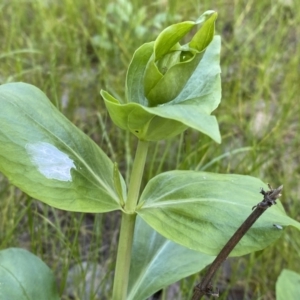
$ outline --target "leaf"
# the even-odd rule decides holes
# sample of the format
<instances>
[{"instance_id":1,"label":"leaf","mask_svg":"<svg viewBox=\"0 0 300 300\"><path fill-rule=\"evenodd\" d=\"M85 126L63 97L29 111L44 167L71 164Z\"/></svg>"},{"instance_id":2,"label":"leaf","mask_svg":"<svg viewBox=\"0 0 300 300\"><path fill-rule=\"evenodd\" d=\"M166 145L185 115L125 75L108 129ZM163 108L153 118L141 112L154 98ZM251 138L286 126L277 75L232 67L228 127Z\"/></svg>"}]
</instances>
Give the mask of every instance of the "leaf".
<instances>
[{"instance_id":1,"label":"leaf","mask_svg":"<svg viewBox=\"0 0 300 300\"><path fill-rule=\"evenodd\" d=\"M222 142L216 117L209 114L219 105L221 97L221 88L219 58L221 45L219 37L215 37L207 48L199 64L179 95L172 101L164 105L153 107L149 107L145 105L145 99L142 91L141 80L137 80L136 92L133 88L127 93L132 97L128 100L133 101L133 95L139 99L140 104L136 103L130 103L122 104L107 92L102 90L101 94L104 99L105 104L114 123L121 128L128 130L142 140L155 141L172 137L182 132L188 127L195 129L209 136L218 143ZM129 79L129 73L136 78L140 76L142 67L132 63L127 76L127 82L134 83L134 81Z\"/></svg>"},{"instance_id":2,"label":"leaf","mask_svg":"<svg viewBox=\"0 0 300 300\"><path fill-rule=\"evenodd\" d=\"M276 283L276 299L279 300L297 300L299 299L300 291L300 274L297 273L287 269L284 269L279 276Z\"/></svg>"},{"instance_id":3,"label":"leaf","mask_svg":"<svg viewBox=\"0 0 300 300\"><path fill-rule=\"evenodd\" d=\"M124 199L123 198L123 189L120 174L118 167L118 165L115 161L114 166L114 175L113 173L114 179L114 186L117 193L118 194L121 206L124 207L125 203Z\"/></svg>"},{"instance_id":4,"label":"leaf","mask_svg":"<svg viewBox=\"0 0 300 300\"><path fill-rule=\"evenodd\" d=\"M60 298L58 293L54 276L48 266L36 256L25 250L16 248L11 248L0 251L0 299L6 299L31 300L35 299L44 300L59 300Z\"/></svg>"},{"instance_id":5,"label":"leaf","mask_svg":"<svg viewBox=\"0 0 300 300\"><path fill-rule=\"evenodd\" d=\"M151 107L167 103L175 99L182 90L200 62L203 55L200 53L193 56L193 58L183 62L178 63L174 65L167 70L166 74L160 78L156 75L156 81L153 80L152 75L147 72L145 79L145 84L146 96ZM147 71L152 69L153 71L154 67L150 68L151 64L149 64ZM167 66L164 68L168 68Z\"/></svg>"},{"instance_id":6,"label":"leaf","mask_svg":"<svg viewBox=\"0 0 300 300\"><path fill-rule=\"evenodd\" d=\"M185 86L177 97L173 100L172 100L171 104L180 103L188 105L189 104L193 104L201 107L201 109L207 113L210 113L217 108L221 100L221 81L220 76L221 70L220 65L220 61L221 41L220 36L215 36L210 44L206 50L199 64L192 75L187 82Z\"/></svg>"},{"instance_id":7,"label":"leaf","mask_svg":"<svg viewBox=\"0 0 300 300\"><path fill-rule=\"evenodd\" d=\"M12 183L28 194L54 207L70 211L93 212L102 212L120 209L120 202L118 194L114 188L114 165L102 150L87 136L76 127L57 110L43 93L37 88L28 84L19 83L0 85L0 170L9 178ZM124 197L125 195L125 182L120 176Z\"/></svg>"},{"instance_id":8,"label":"leaf","mask_svg":"<svg viewBox=\"0 0 300 300\"><path fill-rule=\"evenodd\" d=\"M157 38L154 44L153 54L147 63L143 76L145 94L151 106L168 102L176 96L186 81L182 76L176 78L177 73L169 75L167 79L163 75L158 65L165 65L167 59L162 57L165 56L176 55L173 50L172 53L168 53L180 41L196 24L195 22L187 21L171 25L162 31ZM184 73L187 79L194 70L195 61L190 68L188 63L186 63L180 67L180 71ZM157 91L157 83L159 87L167 88L161 94L161 88ZM172 79L177 81L174 86ZM157 60L164 60L163 64ZM138 58L133 57L133 61ZM166 66L167 70L171 66ZM177 87L179 83L180 87Z\"/></svg>"},{"instance_id":9,"label":"leaf","mask_svg":"<svg viewBox=\"0 0 300 300\"><path fill-rule=\"evenodd\" d=\"M259 192L262 187L267 189L266 185L258 179L248 176L228 174L229 175L189 171L171 171L159 175L150 180L142 193L137 214L154 229L167 238L188 248L212 255L217 255L224 245L250 214L253 206L263 200ZM293 226L300 230L300 224L286 215L282 206L279 201L278 204L268 209L251 228L230 255L239 256L263 249L280 237L283 230L279 230L272 225L275 223L281 226Z\"/></svg>"},{"instance_id":10,"label":"leaf","mask_svg":"<svg viewBox=\"0 0 300 300\"><path fill-rule=\"evenodd\" d=\"M204 112L201 106L191 105L174 105L149 108L133 103L129 103L124 105L120 105L115 98L114 98L105 91L101 91L101 94L105 101L106 106L114 123L121 128L128 130L142 140L155 141L175 136L185 130L189 126L200 131L214 139L217 143L221 141L217 120L216 120L215 116L211 116Z\"/></svg>"},{"instance_id":11,"label":"leaf","mask_svg":"<svg viewBox=\"0 0 300 300\"><path fill-rule=\"evenodd\" d=\"M136 50L133 56L136 59L132 59L127 72L126 81L126 96L127 102L133 102L141 104L147 106L149 101L145 98L144 91L144 77L143 77L148 61L153 53L153 48L154 42L144 44Z\"/></svg>"},{"instance_id":12,"label":"leaf","mask_svg":"<svg viewBox=\"0 0 300 300\"><path fill-rule=\"evenodd\" d=\"M167 138L170 138L182 132L187 129L187 126L178 121L166 118L160 117L153 113L147 107L141 106L135 103L121 104L113 97L107 92L102 90L101 94L104 99L106 107L109 113L111 118L116 125L123 129L128 130L140 139L150 141L156 141Z\"/></svg>"},{"instance_id":13,"label":"leaf","mask_svg":"<svg viewBox=\"0 0 300 300\"><path fill-rule=\"evenodd\" d=\"M127 300L142 300L147 298L159 290L179 280L202 270L207 265L213 261L214 257L198 252L189 249L173 242L165 238L155 231L140 218L138 217L136 222L132 254L131 266L129 280L129 286Z\"/></svg>"},{"instance_id":14,"label":"leaf","mask_svg":"<svg viewBox=\"0 0 300 300\"><path fill-rule=\"evenodd\" d=\"M155 60L157 61L171 50L184 36L194 28L197 24L198 23L190 21L186 21L180 23L174 24L166 28L160 33L155 42L154 48L155 54Z\"/></svg>"},{"instance_id":15,"label":"leaf","mask_svg":"<svg viewBox=\"0 0 300 300\"><path fill-rule=\"evenodd\" d=\"M203 56L201 52L207 48L213 39L214 35L215 22L217 17L217 13L212 11L208 11L201 16L197 22L184 22L172 25L165 29L158 37L155 42L154 49L155 54L149 62L145 71L145 94L150 104L149 106L156 106L159 104L165 104L177 97L187 82L194 72L202 57ZM189 44L182 46L178 43L194 26L203 22L202 26L194 36ZM170 59L170 56L178 57L177 53L182 51L183 56L187 53L192 56L188 60L180 61L176 63L176 59ZM166 69L163 76L158 71L154 72L156 63L160 66L159 70ZM157 61L161 56L166 56L160 60L164 62ZM170 64L167 62L169 61L173 62ZM207 70L202 71L207 72Z\"/></svg>"},{"instance_id":16,"label":"leaf","mask_svg":"<svg viewBox=\"0 0 300 300\"><path fill-rule=\"evenodd\" d=\"M215 27L215 22L217 18L217 13L212 11L208 11L202 15L199 19L201 20L205 18L206 19L207 17L207 19L203 24L201 28L197 32L194 36L189 44L189 47L194 48L201 52L202 51L207 47L212 40L214 35Z\"/></svg>"},{"instance_id":17,"label":"leaf","mask_svg":"<svg viewBox=\"0 0 300 300\"><path fill-rule=\"evenodd\" d=\"M177 104L179 105L174 105L158 107L148 108L147 111L166 119L172 119L177 121L187 126L197 130L207 135L219 144L221 142L221 138L220 134L217 120L215 116L212 116L204 112L201 105L181 105ZM147 134L155 137L154 130L156 130L158 136L158 129L161 133L161 126L159 127L157 123L153 122L152 128L148 129ZM167 128L170 132L172 127L176 129L172 123L170 123L163 127Z\"/></svg>"},{"instance_id":18,"label":"leaf","mask_svg":"<svg viewBox=\"0 0 300 300\"><path fill-rule=\"evenodd\" d=\"M122 129L129 130L141 140L150 141L156 141L172 137L182 132L189 126L207 135L220 144L221 140L217 119L209 114L219 105L221 97L220 64L220 37L214 37L214 24L218 14L213 11L207 11L195 22L188 21L172 25L161 32L156 41L142 45L135 53L128 69L126 80L126 103L119 101L105 91L100 91L113 122ZM199 24L203 25L188 44L182 46L178 43L190 30Z\"/></svg>"}]
</instances>

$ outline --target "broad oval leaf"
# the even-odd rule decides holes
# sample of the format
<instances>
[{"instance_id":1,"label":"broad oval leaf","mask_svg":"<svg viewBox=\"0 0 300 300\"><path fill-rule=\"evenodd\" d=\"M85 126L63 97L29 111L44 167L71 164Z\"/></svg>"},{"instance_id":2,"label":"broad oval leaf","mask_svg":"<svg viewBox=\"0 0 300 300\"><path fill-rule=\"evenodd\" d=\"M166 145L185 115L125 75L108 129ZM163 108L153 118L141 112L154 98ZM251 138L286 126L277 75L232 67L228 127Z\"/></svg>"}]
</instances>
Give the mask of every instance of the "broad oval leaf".
<instances>
[{"instance_id":1,"label":"broad oval leaf","mask_svg":"<svg viewBox=\"0 0 300 300\"><path fill-rule=\"evenodd\" d=\"M139 208L137 212L151 227L167 238L186 247L212 255L217 255L224 245L250 214L253 206L263 200L259 192L262 187L267 189L266 185L258 179L249 176L188 171L172 171L158 175L149 181L141 196ZM273 225L274 223L283 227L290 225L300 229L300 224L286 215L282 206L279 201L278 204L268 209L255 223L233 251L230 256L238 256L262 249L266 247L280 237L282 231Z\"/></svg>"},{"instance_id":2,"label":"broad oval leaf","mask_svg":"<svg viewBox=\"0 0 300 300\"><path fill-rule=\"evenodd\" d=\"M35 299L44 300L58 300L60 299L56 285L56 282L52 272L45 263L36 256L26 250L15 248L11 248L0 251L0 299L4 299L31 300Z\"/></svg>"},{"instance_id":3,"label":"broad oval leaf","mask_svg":"<svg viewBox=\"0 0 300 300\"><path fill-rule=\"evenodd\" d=\"M45 95L37 88L31 85L22 83L0 85L0 170L9 178L12 183L31 196L40 200L54 207L70 211L93 212L105 212L120 209L120 200L114 186L114 165L102 150L87 136L75 126L56 109ZM119 174L124 196L125 199L125 183Z\"/></svg>"},{"instance_id":4,"label":"broad oval leaf","mask_svg":"<svg viewBox=\"0 0 300 300\"><path fill-rule=\"evenodd\" d=\"M300 274L297 273L287 269L283 269L277 280L276 285L276 299L279 300L297 300L299 299L300 291Z\"/></svg>"},{"instance_id":5,"label":"broad oval leaf","mask_svg":"<svg viewBox=\"0 0 300 300\"><path fill-rule=\"evenodd\" d=\"M141 300L146 299L157 291L183 278L200 271L206 266L212 262L215 257L189 249L173 242L165 238L152 228L139 217L137 217L135 229L130 273L127 300Z\"/></svg>"}]
</instances>

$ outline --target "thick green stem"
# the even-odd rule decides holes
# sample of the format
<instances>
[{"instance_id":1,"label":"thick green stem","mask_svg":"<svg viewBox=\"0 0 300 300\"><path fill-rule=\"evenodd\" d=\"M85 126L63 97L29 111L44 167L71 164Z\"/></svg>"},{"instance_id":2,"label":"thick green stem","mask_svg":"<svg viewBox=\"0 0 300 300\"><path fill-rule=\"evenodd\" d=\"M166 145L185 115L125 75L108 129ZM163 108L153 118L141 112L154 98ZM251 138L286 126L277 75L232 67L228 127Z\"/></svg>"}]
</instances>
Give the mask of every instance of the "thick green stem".
<instances>
[{"instance_id":1,"label":"thick green stem","mask_svg":"<svg viewBox=\"0 0 300 300\"><path fill-rule=\"evenodd\" d=\"M148 148L148 142L139 141L134 161L128 190L128 194L122 217L116 265L113 292L113 300L126 300L131 258L131 254L136 216L135 209L138 201L140 189Z\"/></svg>"},{"instance_id":2,"label":"thick green stem","mask_svg":"<svg viewBox=\"0 0 300 300\"><path fill-rule=\"evenodd\" d=\"M137 148L136 154L133 165L131 175L128 191L128 195L127 200L125 206L125 211L129 213L134 213L137 203L139 197L140 187L143 175L144 169L145 164L148 150L149 142L141 141L139 139L139 142Z\"/></svg>"},{"instance_id":3,"label":"thick green stem","mask_svg":"<svg viewBox=\"0 0 300 300\"><path fill-rule=\"evenodd\" d=\"M113 300L124 300L126 299L129 276L130 265L132 244L133 242L133 237L136 215L134 214L127 214L123 212L122 215L121 227L118 248L117 258L115 271L113 293Z\"/></svg>"}]
</instances>

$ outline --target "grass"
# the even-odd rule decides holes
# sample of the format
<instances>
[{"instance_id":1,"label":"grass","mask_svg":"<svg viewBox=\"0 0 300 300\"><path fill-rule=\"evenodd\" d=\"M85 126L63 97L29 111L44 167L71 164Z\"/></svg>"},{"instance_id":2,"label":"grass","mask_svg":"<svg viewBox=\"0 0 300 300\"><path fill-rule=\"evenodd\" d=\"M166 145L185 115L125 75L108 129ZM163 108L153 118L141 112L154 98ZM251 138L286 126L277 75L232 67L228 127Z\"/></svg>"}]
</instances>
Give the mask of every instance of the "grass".
<instances>
[{"instance_id":1,"label":"grass","mask_svg":"<svg viewBox=\"0 0 300 300\"><path fill-rule=\"evenodd\" d=\"M300 178L299 157L300 140L299 136L300 94L299 76L300 56L299 38L300 32L300 1L269 0L255 1L230 0L202 1L159 1L148 4L135 0L96 1L46 0L27 1L12 0L0 2L0 82L23 81L39 86L68 118L90 136L117 162L127 180L136 144L135 139L112 125L99 94L101 88L108 90L118 97L123 98L126 71L133 53L142 43L153 40L162 29L172 23L184 20L195 20L204 10L213 9L219 12L216 31L222 36L222 82L223 96L221 104L215 113L219 121L223 142L219 147L208 138L188 129L181 137L151 145L149 153L153 153L146 168L145 181L162 171L176 169L194 169L214 172L247 174L255 176L275 186L285 184L282 201L289 215L300 222L299 182ZM116 254L119 219L119 213L99 215L72 213L57 210L30 198L11 185L4 177L0 175L0 249L14 246L26 248L40 256L55 272L63 299L71 299L66 292L72 285L67 279L69 268L82 261L100 264L106 274L100 284L101 299L109 298ZM288 268L300 273L300 241L298 232L288 228L277 243L260 252L229 260L216 279L222 291L222 299L275 299L275 282L282 268ZM193 284L200 279L198 273L178 283L177 299L186 299L190 295ZM78 286L79 291L72 299L98 299L95 295L84 295L82 286ZM177 288L170 287L165 295Z\"/></svg>"}]
</instances>

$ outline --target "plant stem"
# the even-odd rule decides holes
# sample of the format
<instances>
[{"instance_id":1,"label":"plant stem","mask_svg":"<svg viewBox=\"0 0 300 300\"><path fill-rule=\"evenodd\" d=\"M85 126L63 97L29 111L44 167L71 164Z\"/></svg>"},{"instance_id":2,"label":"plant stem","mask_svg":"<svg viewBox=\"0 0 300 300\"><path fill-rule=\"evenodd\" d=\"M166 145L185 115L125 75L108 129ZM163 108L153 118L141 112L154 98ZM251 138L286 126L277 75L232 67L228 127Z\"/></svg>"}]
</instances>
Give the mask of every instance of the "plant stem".
<instances>
[{"instance_id":1,"label":"plant stem","mask_svg":"<svg viewBox=\"0 0 300 300\"><path fill-rule=\"evenodd\" d=\"M136 215L135 210L139 197L140 188L146 160L149 142L139 141L133 165L128 191L128 194L122 217L116 264L113 291L113 300L126 300L131 257Z\"/></svg>"},{"instance_id":2,"label":"plant stem","mask_svg":"<svg viewBox=\"0 0 300 300\"><path fill-rule=\"evenodd\" d=\"M213 295L218 297L218 293L213 293L211 285L211 281L216 272L220 266L226 259L237 244L246 233L257 220L271 205L276 204L276 199L281 196L280 193L283 187L282 185L277 189L272 189L266 193L262 188L261 193L265 196L262 202L255 206L255 210L251 213L225 245L220 252L208 269L205 275L200 284L195 287L193 295L192 300L199 300L202 296L207 295Z\"/></svg>"},{"instance_id":3,"label":"plant stem","mask_svg":"<svg viewBox=\"0 0 300 300\"><path fill-rule=\"evenodd\" d=\"M144 169L145 164L148 150L149 142L139 140L133 165L131 175L128 191L128 195L127 200L125 206L125 211L128 213L134 213L138 200L139 197L140 187L143 175Z\"/></svg>"},{"instance_id":4,"label":"plant stem","mask_svg":"<svg viewBox=\"0 0 300 300\"><path fill-rule=\"evenodd\" d=\"M116 264L114 280L113 295L112 300L125 300L127 295L127 289L129 277L130 264L134 230L136 215L134 214L127 214L123 212L122 217L118 249Z\"/></svg>"},{"instance_id":5,"label":"plant stem","mask_svg":"<svg viewBox=\"0 0 300 300\"><path fill-rule=\"evenodd\" d=\"M261 208L257 207L250 215L234 234L222 249L218 255L210 266L200 284L198 284L194 290L194 294L193 295L192 300L196 300L201 299L201 297L207 294L210 288L211 281L216 272L220 266L226 259L230 253L240 240L254 223L262 214L266 209Z\"/></svg>"}]
</instances>

